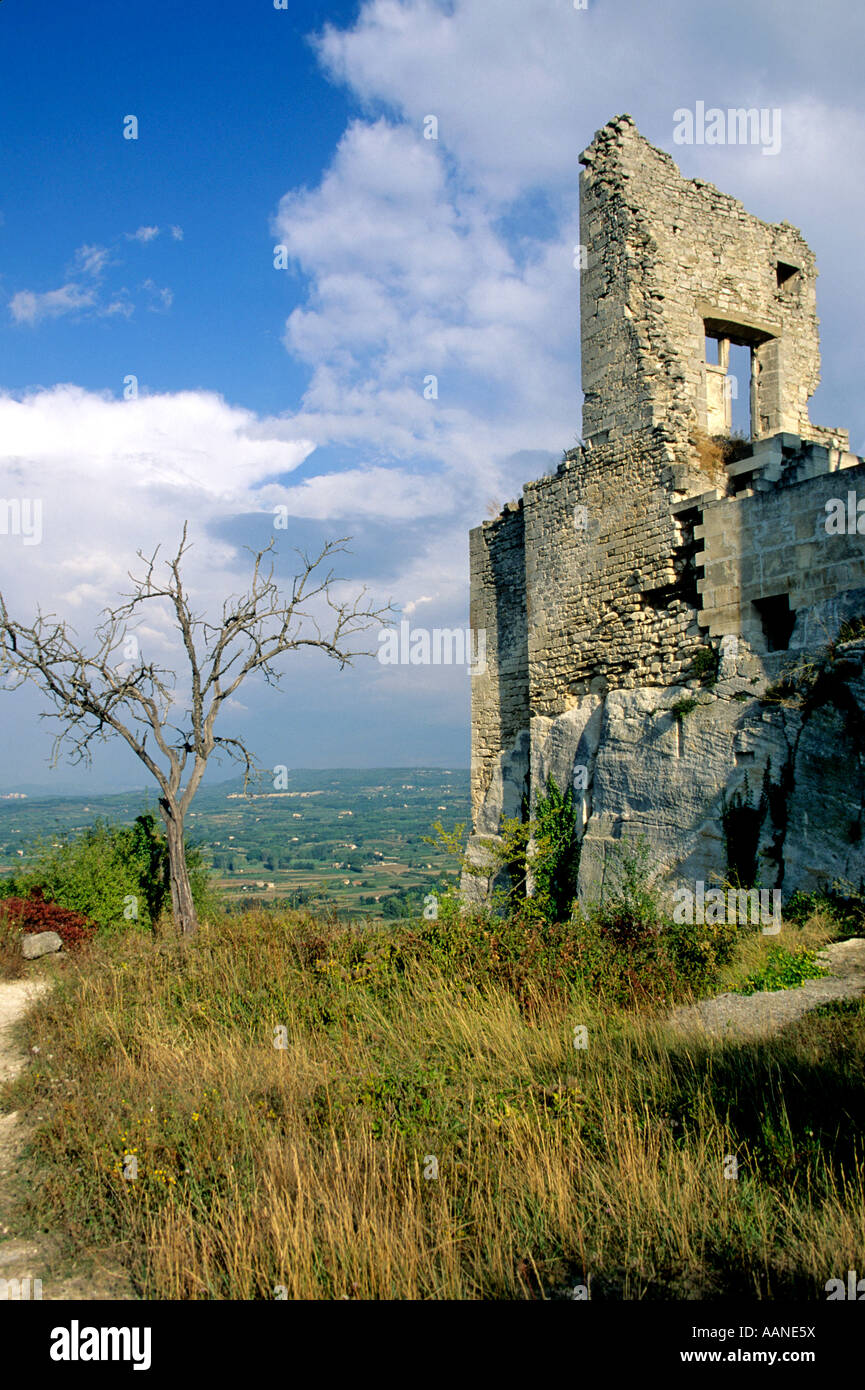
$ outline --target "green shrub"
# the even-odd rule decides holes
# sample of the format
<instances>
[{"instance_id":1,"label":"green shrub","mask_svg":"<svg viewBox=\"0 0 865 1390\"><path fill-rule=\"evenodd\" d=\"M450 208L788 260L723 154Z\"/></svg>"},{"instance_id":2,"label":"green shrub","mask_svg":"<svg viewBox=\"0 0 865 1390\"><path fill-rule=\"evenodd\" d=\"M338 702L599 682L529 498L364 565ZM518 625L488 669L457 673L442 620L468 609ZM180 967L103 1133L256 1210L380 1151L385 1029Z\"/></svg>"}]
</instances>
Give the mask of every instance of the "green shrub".
<instances>
[{"instance_id":1,"label":"green shrub","mask_svg":"<svg viewBox=\"0 0 865 1390\"><path fill-rule=\"evenodd\" d=\"M687 715L691 713L697 706L697 700L691 696L681 697L681 698L674 702L670 708L671 717L676 721L681 723Z\"/></svg>"},{"instance_id":2,"label":"green shrub","mask_svg":"<svg viewBox=\"0 0 865 1390\"><path fill-rule=\"evenodd\" d=\"M708 989L718 966L727 962L734 951L735 928L710 924L669 924L650 883L649 849L644 837L635 841L621 840L608 855L603 900L589 907L581 926L579 958L584 984L607 1002L627 1006L663 1003Z\"/></svg>"},{"instance_id":3,"label":"green shrub","mask_svg":"<svg viewBox=\"0 0 865 1390\"><path fill-rule=\"evenodd\" d=\"M577 832L575 796L571 787L562 794L554 778L549 777L546 794L537 796L534 816L529 818L525 804L522 817L503 818L499 838L482 841L496 867L494 876L505 876L507 885L493 890L491 906L493 915L500 918L516 911L521 922L551 923L569 919L575 895L580 846ZM458 824L450 833L438 821L432 826L436 837L423 837L426 842L458 859L462 874L485 877L488 871L467 861L464 845L465 823ZM454 897L454 907L459 912L458 897Z\"/></svg>"},{"instance_id":4,"label":"green shrub","mask_svg":"<svg viewBox=\"0 0 865 1390\"><path fill-rule=\"evenodd\" d=\"M797 925L802 925L815 914L824 915L843 932L853 935L865 934L865 892L854 890L849 884L844 889L836 882L831 888L809 893L799 890L792 895L784 909L784 918Z\"/></svg>"},{"instance_id":5,"label":"green shrub","mask_svg":"<svg viewBox=\"0 0 865 1390\"><path fill-rule=\"evenodd\" d=\"M695 653L692 662L692 675L694 679L700 680L703 685L710 686L714 685L717 679L720 662L720 651L710 647L701 647Z\"/></svg>"},{"instance_id":6,"label":"green shrub","mask_svg":"<svg viewBox=\"0 0 865 1390\"><path fill-rule=\"evenodd\" d=\"M565 793L561 793L554 779L549 777L546 795L538 797L535 808L534 849L531 859L531 870L533 881L533 897L546 920L550 922L568 920L577 891L577 872L579 864L579 846L576 823L576 811L573 789L569 786Z\"/></svg>"},{"instance_id":7,"label":"green shrub","mask_svg":"<svg viewBox=\"0 0 865 1390\"><path fill-rule=\"evenodd\" d=\"M817 963L814 952L804 947L790 950L780 945L774 945L768 948L765 961L734 992L747 995L760 991L773 991L795 988L807 980L824 976L829 972Z\"/></svg>"},{"instance_id":8,"label":"green shrub","mask_svg":"<svg viewBox=\"0 0 865 1390\"><path fill-rule=\"evenodd\" d=\"M623 940L636 938L657 929L661 915L657 899L650 886L649 847L644 837L640 836L634 842L622 838L607 855L603 901L594 911L597 920L604 928Z\"/></svg>"},{"instance_id":9,"label":"green shrub","mask_svg":"<svg viewBox=\"0 0 865 1390\"><path fill-rule=\"evenodd\" d=\"M648 846L644 839L618 841L608 853L602 902L574 908L563 921L551 908L554 884L563 887L574 864L569 853L572 842L565 830L570 814L567 798L549 794L541 813L558 832L537 835L532 863L536 892L531 896L504 896L487 909L466 910L456 889L439 897L436 918L419 924L416 941L419 954L446 974L481 987L488 983L505 988L525 1003L565 991L589 992L608 1003L629 1007L660 1004L709 990L719 968L731 960L738 929L724 924L668 924L651 884ZM497 854L500 862L528 843L528 823L512 821ZM439 827L439 844L450 839L453 852L460 848L462 827L450 838ZM543 848L553 856L539 876L537 868Z\"/></svg>"},{"instance_id":10,"label":"green shrub","mask_svg":"<svg viewBox=\"0 0 865 1390\"><path fill-rule=\"evenodd\" d=\"M57 841L42 840L36 843L34 860L2 883L4 896L27 897L38 887L46 899L72 911L81 913L105 929L126 925L145 929L153 927L169 897L167 844L152 814L139 815L132 826L112 826L101 820L82 833ZM193 846L187 848L187 860L194 902L200 916L214 910L215 903L201 849Z\"/></svg>"}]
</instances>

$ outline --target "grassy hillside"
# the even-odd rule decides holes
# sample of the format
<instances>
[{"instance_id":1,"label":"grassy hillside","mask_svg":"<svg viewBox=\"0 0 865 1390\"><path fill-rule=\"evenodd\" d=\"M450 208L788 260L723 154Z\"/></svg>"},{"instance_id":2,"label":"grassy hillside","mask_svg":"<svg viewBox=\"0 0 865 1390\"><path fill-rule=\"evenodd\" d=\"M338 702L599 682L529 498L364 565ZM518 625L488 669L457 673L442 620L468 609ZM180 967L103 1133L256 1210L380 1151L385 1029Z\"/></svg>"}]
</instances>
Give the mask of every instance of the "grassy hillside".
<instances>
[{"instance_id":1,"label":"grassy hillside","mask_svg":"<svg viewBox=\"0 0 865 1390\"><path fill-rule=\"evenodd\" d=\"M664 990L635 1010L616 1004L582 950L577 926L523 929L520 939L480 922L347 926L301 914L252 913L205 926L191 943L132 934L101 937L82 955L53 963L57 989L31 1015L28 1038L35 1061L7 1097L33 1121L29 1181L13 1220L22 1231L38 1221L64 1233L70 1253L112 1251L131 1272L140 1293L156 1298L520 1298L569 1296L583 1284L594 1298L822 1297L824 1281L859 1266L865 1235L862 1135L865 1118L865 1005L832 1005L763 1044L700 1046L673 1039L660 1020ZM759 938L750 941L741 969L758 969Z\"/></svg>"}]
</instances>

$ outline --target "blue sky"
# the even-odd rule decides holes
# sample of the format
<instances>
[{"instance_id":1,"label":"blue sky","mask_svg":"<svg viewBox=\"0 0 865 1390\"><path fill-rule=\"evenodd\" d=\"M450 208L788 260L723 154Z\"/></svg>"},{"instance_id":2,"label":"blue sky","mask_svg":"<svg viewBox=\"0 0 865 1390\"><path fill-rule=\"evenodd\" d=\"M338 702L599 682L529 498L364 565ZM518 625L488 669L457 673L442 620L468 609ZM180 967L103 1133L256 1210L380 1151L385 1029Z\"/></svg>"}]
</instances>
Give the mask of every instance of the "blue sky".
<instances>
[{"instance_id":1,"label":"blue sky","mask_svg":"<svg viewBox=\"0 0 865 1390\"><path fill-rule=\"evenodd\" d=\"M137 308L122 322L64 315L43 334L3 331L0 362L6 390L70 380L88 388L116 390L118 373L133 369L153 392L204 388L260 412L278 413L301 395L306 374L279 345L285 316L303 295L300 277L273 274L268 219L287 187L317 183L354 108L350 93L327 80L306 37L327 22L350 25L358 4L293 4L287 13L250 3L186 6L150 0L146 3L53 6L9 5L0 17L2 48L3 287L54 287L58 270L75 278L74 251L87 244L108 247L103 298L126 289ZM122 117L132 112L140 118L139 140L122 140ZM146 280L173 292L170 314L155 293L139 289ZM151 242L128 242L127 234L156 225L161 231ZM183 241L172 238L170 227L182 227Z\"/></svg>"},{"instance_id":2,"label":"blue sky","mask_svg":"<svg viewBox=\"0 0 865 1390\"><path fill-rule=\"evenodd\" d=\"M290 575L290 545L348 533L354 538L345 573L425 627L465 625L468 615L468 531L554 462L579 433L578 287L571 250L578 237L578 155L601 124L623 110L691 176L708 178L768 221L787 218L802 229L818 257L824 381L810 407L816 423L850 426L852 446L865 453L862 377L865 288L861 10L836 0L693 7L689 0L590 0L584 12L567 0L368 0L364 4L268 3L31 5L8 2L0 18L0 495L44 498L44 540L38 547L0 536L1 584L12 612L26 618L37 601L88 630L99 607L116 597L137 549L172 543L188 517L195 544L189 575L205 608L243 584L244 546L269 539L275 504L289 509L282 573ZM346 673L310 657L291 666L285 694L248 686L223 730L247 737L267 766L467 764L469 681L463 670L361 664ZM695 104L781 108L783 149L772 159L749 147L674 146L674 110ZM49 734L34 692L4 696L4 784L81 785L84 772L48 771ZM139 783L138 767L114 749L99 755L87 783L93 790ZM170 632L156 622L148 638L160 658L171 652ZM274 269L274 245L288 247L289 270ZM439 119L438 141L422 138L428 113ZM138 140L123 139L123 118L138 117ZM138 400L122 399L127 376L138 378ZM423 398L427 375L438 377L438 399Z\"/></svg>"}]
</instances>

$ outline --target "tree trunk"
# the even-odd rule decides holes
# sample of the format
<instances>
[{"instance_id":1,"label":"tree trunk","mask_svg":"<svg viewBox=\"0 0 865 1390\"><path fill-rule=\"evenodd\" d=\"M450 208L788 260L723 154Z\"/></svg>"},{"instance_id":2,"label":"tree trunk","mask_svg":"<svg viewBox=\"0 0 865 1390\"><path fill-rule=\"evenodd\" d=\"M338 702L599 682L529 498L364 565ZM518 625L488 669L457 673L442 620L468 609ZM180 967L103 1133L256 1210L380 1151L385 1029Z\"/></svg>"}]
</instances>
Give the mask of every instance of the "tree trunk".
<instances>
[{"instance_id":1,"label":"tree trunk","mask_svg":"<svg viewBox=\"0 0 865 1390\"><path fill-rule=\"evenodd\" d=\"M179 933L185 936L195 934L198 924L185 857L182 817L177 808L161 801L161 808L166 827L172 912L175 926Z\"/></svg>"}]
</instances>

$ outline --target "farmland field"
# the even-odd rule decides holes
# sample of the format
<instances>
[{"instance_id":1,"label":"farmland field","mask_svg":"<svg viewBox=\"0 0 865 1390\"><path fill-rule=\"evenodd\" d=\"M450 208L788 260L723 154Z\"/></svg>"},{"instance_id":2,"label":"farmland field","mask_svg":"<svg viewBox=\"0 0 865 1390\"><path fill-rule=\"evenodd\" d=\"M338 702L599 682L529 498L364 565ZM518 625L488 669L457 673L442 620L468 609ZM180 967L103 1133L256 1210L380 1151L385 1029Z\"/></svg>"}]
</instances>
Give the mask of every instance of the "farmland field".
<instances>
[{"instance_id":1,"label":"farmland field","mask_svg":"<svg viewBox=\"0 0 865 1390\"><path fill-rule=\"evenodd\" d=\"M244 795L240 778L200 789L187 822L188 839L203 848L228 908L245 909L261 903L333 903L342 915L390 916L419 911L425 893L443 884L455 868L445 855L423 841L437 818L447 827L468 819L468 770L432 768L289 770L277 783L256 784ZM129 823L144 810L159 813L155 791L140 791L88 798L32 796L0 799L0 874L13 872L26 862L37 841L81 832L100 817L114 824Z\"/></svg>"}]
</instances>

